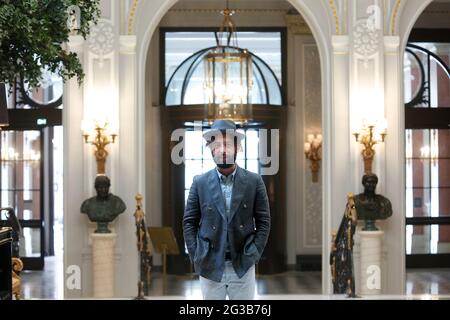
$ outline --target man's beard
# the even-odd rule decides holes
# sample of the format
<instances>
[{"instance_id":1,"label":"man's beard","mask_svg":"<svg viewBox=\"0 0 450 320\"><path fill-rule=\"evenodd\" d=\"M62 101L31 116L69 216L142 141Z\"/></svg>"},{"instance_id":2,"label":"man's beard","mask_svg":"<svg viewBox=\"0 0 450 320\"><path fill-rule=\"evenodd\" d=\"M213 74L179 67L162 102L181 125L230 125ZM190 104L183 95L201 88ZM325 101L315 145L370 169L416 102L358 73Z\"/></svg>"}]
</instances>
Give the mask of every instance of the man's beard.
<instances>
[{"instance_id":1,"label":"man's beard","mask_svg":"<svg viewBox=\"0 0 450 320\"><path fill-rule=\"evenodd\" d=\"M224 169L231 168L234 164L235 163L230 164L225 163L221 164L216 164L217 166L218 167L222 169Z\"/></svg>"},{"instance_id":2,"label":"man's beard","mask_svg":"<svg viewBox=\"0 0 450 320\"><path fill-rule=\"evenodd\" d=\"M235 154L233 158L229 157L228 156L225 160L223 157L213 157L214 159L214 161L219 168L224 169L230 168L235 165L237 154Z\"/></svg>"}]
</instances>

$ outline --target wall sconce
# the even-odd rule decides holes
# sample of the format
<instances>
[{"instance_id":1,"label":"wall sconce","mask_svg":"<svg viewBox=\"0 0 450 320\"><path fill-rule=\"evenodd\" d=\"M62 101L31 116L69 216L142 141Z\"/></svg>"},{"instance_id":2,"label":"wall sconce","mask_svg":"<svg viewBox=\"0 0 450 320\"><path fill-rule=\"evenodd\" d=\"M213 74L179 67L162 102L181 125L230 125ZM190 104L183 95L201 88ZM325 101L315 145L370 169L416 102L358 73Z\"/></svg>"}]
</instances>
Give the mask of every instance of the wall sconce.
<instances>
[{"instance_id":1,"label":"wall sconce","mask_svg":"<svg viewBox=\"0 0 450 320\"><path fill-rule=\"evenodd\" d=\"M312 182L318 182L318 174L320 166L321 154L322 139L323 139L321 134L313 135L315 134L307 134L307 141L304 146L305 157L311 161L310 167L312 172Z\"/></svg>"},{"instance_id":2,"label":"wall sconce","mask_svg":"<svg viewBox=\"0 0 450 320\"><path fill-rule=\"evenodd\" d=\"M371 124L367 125L363 119L363 126L358 131L353 133L355 137L356 141L363 145L364 147L362 154L364 161L364 173L372 173L372 165L375 153L374 146L385 141L386 134L386 121L383 119L379 124L375 125Z\"/></svg>"},{"instance_id":3,"label":"wall sconce","mask_svg":"<svg viewBox=\"0 0 450 320\"><path fill-rule=\"evenodd\" d=\"M108 155L108 152L105 147L111 143L114 143L118 135L116 129L111 128L107 130L109 124L107 121L101 122L93 121L93 128L89 128L89 123L83 120L82 125L83 136L85 143L93 145L95 148L94 154L96 158L97 166L97 174L105 174L105 167L106 159ZM89 137L95 132L93 140L89 140Z\"/></svg>"}]
</instances>

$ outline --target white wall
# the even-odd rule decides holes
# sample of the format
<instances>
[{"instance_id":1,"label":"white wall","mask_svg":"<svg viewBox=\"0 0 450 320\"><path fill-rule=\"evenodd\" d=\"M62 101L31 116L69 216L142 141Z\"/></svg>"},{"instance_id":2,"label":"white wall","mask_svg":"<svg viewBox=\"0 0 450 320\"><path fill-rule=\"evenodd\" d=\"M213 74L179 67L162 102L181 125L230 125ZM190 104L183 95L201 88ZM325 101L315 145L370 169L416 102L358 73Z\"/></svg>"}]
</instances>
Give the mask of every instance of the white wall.
<instances>
[{"instance_id":1,"label":"white wall","mask_svg":"<svg viewBox=\"0 0 450 320\"><path fill-rule=\"evenodd\" d=\"M81 88L74 79L65 84L63 117L64 135L64 260L65 271L69 266L79 266L81 273L81 288L65 288L65 297L84 297L92 295L92 250L89 235L95 229L95 224L89 222L86 216L80 213L80 207L83 200L95 195L93 186L96 173L95 161L92 146L85 145L82 139L81 124L82 119L89 118L92 113L98 111L105 115L113 116L119 119L119 135L116 143L108 147L110 155L107 159L106 173L111 179L111 192L123 199L128 209L111 224L111 229L117 233L115 252L115 274L114 283L116 296L126 297L135 295L137 291L137 276L138 266L134 225L135 195L142 190L139 186L140 177L138 173L139 150L137 146L140 138L137 133L136 83L135 36L120 35L120 1L101 1L102 17L86 42L79 36L72 36L68 44L69 49L78 53L82 61L86 77Z\"/></svg>"},{"instance_id":2,"label":"white wall","mask_svg":"<svg viewBox=\"0 0 450 320\"><path fill-rule=\"evenodd\" d=\"M288 263L292 265L296 263L296 255L317 255L322 253L322 168L319 169L319 182L312 182L312 177L309 160L305 160L304 149L304 144L307 134L317 134L322 132L321 89L320 59L316 43L311 35L294 34L289 29L288 38L288 50L289 54L288 73L288 89L287 162L287 224L288 246Z\"/></svg>"}]
</instances>

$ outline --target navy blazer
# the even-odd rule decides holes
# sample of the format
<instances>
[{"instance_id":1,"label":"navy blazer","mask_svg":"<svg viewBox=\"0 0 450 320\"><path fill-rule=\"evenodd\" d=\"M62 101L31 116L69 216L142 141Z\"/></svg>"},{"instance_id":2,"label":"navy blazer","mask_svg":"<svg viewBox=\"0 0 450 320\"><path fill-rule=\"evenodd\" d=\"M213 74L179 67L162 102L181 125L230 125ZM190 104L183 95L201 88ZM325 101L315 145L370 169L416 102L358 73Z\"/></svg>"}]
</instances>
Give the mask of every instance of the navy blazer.
<instances>
[{"instance_id":1,"label":"navy blazer","mask_svg":"<svg viewBox=\"0 0 450 320\"><path fill-rule=\"evenodd\" d=\"M230 219L228 225L225 208L225 204L216 168L194 178L189 194L184 214L183 224L184 238L196 272L208 279L220 282L224 271L226 242L228 234L232 263L238 276L242 277L250 267L256 264L260 258L268 239L270 228L270 209L265 185L260 175L248 171L238 166L235 175L230 208Z\"/></svg>"}]
</instances>

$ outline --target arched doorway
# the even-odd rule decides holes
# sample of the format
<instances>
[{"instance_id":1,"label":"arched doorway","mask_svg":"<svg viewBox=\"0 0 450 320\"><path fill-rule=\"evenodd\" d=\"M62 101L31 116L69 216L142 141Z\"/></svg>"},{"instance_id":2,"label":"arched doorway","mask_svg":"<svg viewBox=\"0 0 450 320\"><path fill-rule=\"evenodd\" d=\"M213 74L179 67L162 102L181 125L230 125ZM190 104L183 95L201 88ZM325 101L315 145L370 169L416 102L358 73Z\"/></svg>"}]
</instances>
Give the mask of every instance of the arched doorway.
<instances>
[{"instance_id":1,"label":"arched doorway","mask_svg":"<svg viewBox=\"0 0 450 320\"><path fill-rule=\"evenodd\" d=\"M159 142L152 142L152 146L148 147L146 152L147 158L145 162L147 167L153 167L162 168L162 161L154 158L155 151L161 150L164 146L161 142L161 136L165 130L161 126L155 119L159 119L160 115L156 109L150 106L159 106L158 96L150 93L148 89L145 97L141 90L145 86L140 84L139 93L139 102L142 116L144 113L146 117L141 117L141 131L151 123L154 126L151 132L147 131L146 136L148 140L150 138L159 140ZM151 203L147 208L146 212L153 212L156 214L150 218L150 223L158 225L163 225L164 219L161 217L164 205L162 199L163 192L160 187L164 182L165 177L154 170L151 175L146 168L146 175L149 179L146 184L147 203ZM330 68L326 67L330 64L326 58L329 55L323 40L326 36L316 28L311 28L314 36L318 35L322 40L318 45L320 49L316 49L315 58L319 60L321 65L320 71L316 70L316 74L320 75L318 82L323 87L328 87L328 81L324 80L329 76ZM146 65L152 65L152 69L157 66L158 60L153 58L158 54L158 50L152 49L150 45L149 48L140 48L139 64L147 59ZM305 172L309 173L309 163L303 160L303 149L299 153L297 149L297 153L292 156L293 160L291 168L295 169L306 167ZM149 68L147 66L146 71L142 71L139 79L144 81L146 88L154 87L156 83L148 73ZM150 30L155 30L157 24L162 20L158 20L147 26L145 33L146 34L142 44L149 45L151 37L153 36ZM319 216L321 220L319 228L319 241L322 243L328 243L327 238L329 236L322 233L323 227L321 222L328 224L327 217L321 219L323 214L322 209ZM304 237L305 228L300 224L300 228L297 228L298 224L294 224L294 228L288 231L294 233L294 242ZM330 99L325 92L327 91L322 88L322 93L317 92L318 97L322 99L318 104L320 110L320 105L329 105ZM328 179L327 173L328 167L324 163L322 174L322 182ZM293 2L291 3L298 8L309 7L303 3ZM307 15L313 16L312 12L318 8L310 8L306 9ZM318 255L319 264L322 251L327 252L328 248L327 249L320 247ZM303 133L295 130L291 133L303 137ZM324 277L328 280L327 267L325 264ZM282 246L286 249L285 241L280 241L277 245ZM323 133L326 138L327 129L323 127ZM326 159L326 146L324 146L324 159ZM298 142L303 148L303 143L300 138ZM165 11L171 7L164 5ZM322 204L322 200L320 199L316 202ZM294 253L293 259L295 262L296 258ZM294 107L291 101L290 108ZM303 120L298 118L295 121ZM142 111L143 106L146 111ZM159 15L160 19L164 16ZM312 19L305 18L307 21ZM157 74L163 71L155 72ZM320 116L317 117L321 120ZM171 2L173 5L175 2ZM148 74L145 76L145 72ZM327 206L329 209L331 206Z\"/></svg>"},{"instance_id":2,"label":"arched doorway","mask_svg":"<svg viewBox=\"0 0 450 320\"><path fill-rule=\"evenodd\" d=\"M162 225L173 227L179 248L185 248L182 227L182 219L188 193L194 175L201 174L215 167L199 131L207 128L195 128L203 119L203 58L209 51L208 47L214 45L217 28L203 28L199 30L194 26L170 26L170 18L181 13L176 5L163 19L160 25L160 41L161 45L160 64L165 70L165 80L160 78L160 88L164 90L160 109L162 133L163 208ZM268 190L272 219L272 226L269 240L258 267L258 273L277 273L286 271L286 251L285 169L284 160L286 135L285 124L286 112L284 91L286 74L286 51L281 49L286 48L285 28L246 27L238 29L239 44L251 52L252 56L253 83L257 89L252 90L253 100L253 116L251 121L242 127L242 132L245 136L237 161L238 165L242 168L261 174ZM192 268L186 250L181 250L182 254L168 258L168 271L175 273L189 273ZM259 142L266 138L269 143L267 154L271 156L273 163L264 163L259 152L262 147ZM173 154L180 143L184 143L183 160L180 164L173 161ZM183 16L194 15L199 22L215 13L205 15L199 14L193 8L183 12ZM173 136L180 129L185 131L183 137ZM277 138L271 139L272 130L276 130ZM265 170L266 166L272 167L274 170ZM183 61L179 57L190 56Z\"/></svg>"}]
</instances>

